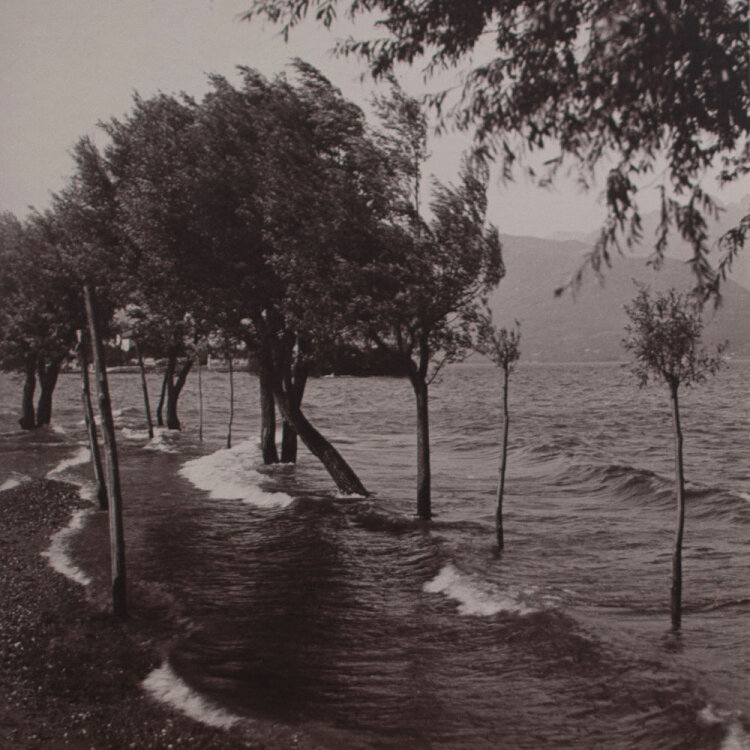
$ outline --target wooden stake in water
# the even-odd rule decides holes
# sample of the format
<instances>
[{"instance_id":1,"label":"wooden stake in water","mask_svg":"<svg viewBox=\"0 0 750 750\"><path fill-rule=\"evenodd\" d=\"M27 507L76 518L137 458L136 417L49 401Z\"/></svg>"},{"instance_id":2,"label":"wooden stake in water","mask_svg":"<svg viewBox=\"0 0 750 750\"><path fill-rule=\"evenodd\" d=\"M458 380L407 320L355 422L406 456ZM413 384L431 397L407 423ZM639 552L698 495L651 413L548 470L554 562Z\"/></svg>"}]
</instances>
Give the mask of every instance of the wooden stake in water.
<instances>
[{"instance_id":1,"label":"wooden stake in water","mask_svg":"<svg viewBox=\"0 0 750 750\"><path fill-rule=\"evenodd\" d=\"M229 360L229 380L230 402L230 407L227 440L227 448L231 448L233 419L234 415L234 397L233 374L233 364L231 354Z\"/></svg>"},{"instance_id":2,"label":"wooden stake in water","mask_svg":"<svg viewBox=\"0 0 750 750\"><path fill-rule=\"evenodd\" d=\"M122 516L122 508L118 461L115 434L103 347L100 336L93 289L88 284L84 286L84 296L92 347L92 352L98 386L99 406L105 450L105 461L109 507L109 523L112 581L113 610L115 615L122 618L127 617L126 588L125 549Z\"/></svg>"},{"instance_id":3,"label":"wooden stake in water","mask_svg":"<svg viewBox=\"0 0 750 750\"><path fill-rule=\"evenodd\" d=\"M83 331L78 330L77 335L77 343L76 350L81 377L81 391L84 420L89 440L90 453L95 477L97 484L97 499L101 510L106 510L108 506L106 485L99 446L90 392L90 384L88 374L88 362L85 355L84 336Z\"/></svg>"},{"instance_id":4,"label":"wooden stake in water","mask_svg":"<svg viewBox=\"0 0 750 750\"><path fill-rule=\"evenodd\" d=\"M150 410L150 404L146 376L145 367L137 341L134 343L140 371L142 390L144 399L144 403L147 421L149 439L153 439L154 435L154 431L152 418Z\"/></svg>"},{"instance_id":5,"label":"wooden stake in water","mask_svg":"<svg viewBox=\"0 0 750 750\"><path fill-rule=\"evenodd\" d=\"M200 356L196 355L198 370L198 383L199 405L199 441L203 441L203 402L202 379L202 368Z\"/></svg>"}]
</instances>

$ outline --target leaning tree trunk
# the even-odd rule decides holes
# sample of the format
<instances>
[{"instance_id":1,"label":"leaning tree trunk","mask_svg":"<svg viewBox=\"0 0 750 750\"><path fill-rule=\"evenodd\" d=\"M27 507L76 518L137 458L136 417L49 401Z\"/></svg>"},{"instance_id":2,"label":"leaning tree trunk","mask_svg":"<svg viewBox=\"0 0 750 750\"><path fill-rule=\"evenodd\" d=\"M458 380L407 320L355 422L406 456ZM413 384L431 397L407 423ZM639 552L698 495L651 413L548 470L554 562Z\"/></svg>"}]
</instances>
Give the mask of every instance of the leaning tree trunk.
<instances>
[{"instance_id":1,"label":"leaning tree trunk","mask_svg":"<svg viewBox=\"0 0 750 750\"><path fill-rule=\"evenodd\" d=\"M412 385L416 396L417 418L417 515L424 520L428 520L432 517L431 506L431 475L430 452L428 395L428 385L425 378L415 372L411 377Z\"/></svg>"},{"instance_id":2,"label":"leaning tree trunk","mask_svg":"<svg viewBox=\"0 0 750 750\"><path fill-rule=\"evenodd\" d=\"M22 412L19 421L20 429L27 430L33 430L36 425L36 418L34 404L34 395L36 387L36 355L30 353L26 359L25 366L21 408Z\"/></svg>"},{"instance_id":3,"label":"leaning tree trunk","mask_svg":"<svg viewBox=\"0 0 750 750\"><path fill-rule=\"evenodd\" d=\"M135 341L135 349L139 366L141 383L148 431L149 439L153 439L154 435L154 428L150 408L150 404L148 390L145 367L138 343Z\"/></svg>"},{"instance_id":4,"label":"leaning tree trunk","mask_svg":"<svg viewBox=\"0 0 750 750\"><path fill-rule=\"evenodd\" d=\"M272 382L272 375L268 367L261 362L259 369L259 382L261 417L261 433L260 438L263 463L267 465L278 463L279 459L276 444L276 422L274 396Z\"/></svg>"},{"instance_id":5,"label":"leaning tree trunk","mask_svg":"<svg viewBox=\"0 0 750 750\"><path fill-rule=\"evenodd\" d=\"M40 389L39 399L37 404L36 423L37 427L44 425L50 424L52 417L52 403L53 395L62 363L62 358L56 356L47 364L43 358L40 358L38 366L38 373Z\"/></svg>"},{"instance_id":6,"label":"leaning tree trunk","mask_svg":"<svg viewBox=\"0 0 750 750\"><path fill-rule=\"evenodd\" d=\"M681 624L682 604L682 549L685 513L685 501L683 455L683 438L680 421L678 394L678 383L671 383L670 387L675 443L675 459L677 519L672 564L672 574L670 604L672 626L674 630L678 630Z\"/></svg>"},{"instance_id":7,"label":"leaning tree trunk","mask_svg":"<svg viewBox=\"0 0 750 750\"><path fill-rule=\"evenodd\" d=\"M503 435L501 453L501 460L497 493L496 518L496 532L498 548L502 550L504 546L503 511L503 504L505 477L507 461L507 454L509 423L508 394L509 370L506 366L504 372L503 401Z\"/></svg>"},{"instance_id":8,"label":"leaning tree trunk","mask_svg":"<svg viewBox=\"0 0 750 750\"><path fill-rule=\"evenodd\" d=\"M181 430L181 424L177 414L177 407L179 398L193 363L193 359L188 356L175 381L172 376L176 367L176 358L170 377L167 381L167 401L166 405L167 413L167 429Z\"/></svg>"},{"instance_id":9,"label":"leaning tree trunk","mask_svg":"<svg viewBox=\"0 0 750 750\"><path fill-rule=\"evenodd\" d=\"M368 496L368 492L355 473L332 444L310 423L299 408L290 403L285 395L276 391L278 403L285 418L295 430L301 440L314 456L320 460L342 494Z\"/></svg>"},{"instance_id":10,"label":"leaning tree trunk","mask_svg":"<svg viewBox=\"0 0 750 750\"><path fill-rule=\"evenodd\" d=\"M109 508L108 516L109 520L113 609L116 616L123 618L127 617L125 553L119 469L114 427L103 348L99 332L93 290L87 284L84 288L84 295L96 375L98 383L99 405L105 448L105 459Z\"/></svg>"},{"instance_id":11,"label":"leaning tree trunk","mask_svg":"<svg viewBox=\"0 0 750 750\"><path fill-rule=\"evenodd\" d=\"M84 343L85 338L80 330L76 350L81 377L81 394L84 417L89 443L91 459L97 486L97 500L101 510L106 510L108 506L106 485L99 446L95 421L91 399L91 393L88 372L88 363L85 353Z\"/></svg>"}]
</instances>

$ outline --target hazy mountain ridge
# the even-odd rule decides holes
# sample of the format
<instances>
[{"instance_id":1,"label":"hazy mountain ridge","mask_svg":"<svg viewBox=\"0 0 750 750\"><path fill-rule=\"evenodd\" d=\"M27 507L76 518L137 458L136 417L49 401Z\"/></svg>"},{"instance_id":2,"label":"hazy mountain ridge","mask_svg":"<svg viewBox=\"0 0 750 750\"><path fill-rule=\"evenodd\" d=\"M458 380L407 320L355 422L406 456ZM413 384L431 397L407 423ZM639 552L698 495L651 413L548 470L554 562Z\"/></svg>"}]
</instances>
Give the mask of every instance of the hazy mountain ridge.
<instances>
[{"instance_id":1,"label":"hazy mountain ridge","mask_svg":"<svg viewBox=\"0 0 750 750\"><path fill-rule=\"evenodd\" d=\"M559 241L529 237L502 236L503 250L507 273L489 302L499 325L510 325L516 318L521 323L523 358L532 361L608 361L625 359L627 355L621 344L627 319L624 307L637 293L634 279L655 289L666 289L673 286L685 290L691 288L694 280L689 267L682 261L667 259L659 272L647 265L645 257L614 257L612 268L606 270L602 283L590 271L586 274L582 287L575 295L569 292L556 299L553 291L566 282L583 261L583 255L591 248L586 243L574 240ZM704 339L710 345L729 339L731 355L750 357L750 291L731 280L723 286L723 302L717 311L710 307L705 314L706 326Z\"/></svg>"},{"instance_id":2,"label":"hazy mountain ridge","mask_svg":"<svg viewBox=\"0 0 750 750\"><path fill-rule=\"evenodd\" d=\"M707 230L712 251L710 260L715 265L719 258L717 245L718 239L729 230L739 225L744 216L750 214L750 194L739 201L723 206L716 220L709 220ZM629 254L640 257L649 257L654 251L661 214L656 210L642 214L642 238L639 244L634 246ZM746 246L738 255L733 264L730 278L750 290L750 247ZM685 261L692 255L692 247L679 236L672 228L668 237L667 257ZM567 231L556 231L549 238L554 241L578 241L592 248L599 235L599 229L592 231L581 232Z\"/></svg>"}]
</instances>

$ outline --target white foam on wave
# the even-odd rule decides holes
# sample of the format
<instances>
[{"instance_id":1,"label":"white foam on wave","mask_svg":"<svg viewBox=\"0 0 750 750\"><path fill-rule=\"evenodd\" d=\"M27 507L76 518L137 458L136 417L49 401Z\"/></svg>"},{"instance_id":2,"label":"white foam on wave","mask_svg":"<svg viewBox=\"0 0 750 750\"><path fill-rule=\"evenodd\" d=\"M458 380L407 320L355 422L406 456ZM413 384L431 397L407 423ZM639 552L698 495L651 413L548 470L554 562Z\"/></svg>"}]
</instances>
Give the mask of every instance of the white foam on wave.
<instances>
[{"instance_id":1,"label":"white foam on wave","mask_svg":"<svg viewBox=\"0 0 750 750\"><path fill-rule=\"evenodd\" d=\"M90 585L91 579L79 568L73 562L70 556L70 544L72 537L82 529L86 519L94 510L89 508L76 510L72 515L70 522L67 526L53 534L50 539L50 546L40 554L47 558L52 568L75 582L85 586Z\"/></svg>"},{"instance_id":2,"label":"white foam on wave","mask_svg":"<svg viewBox=\"0 0 750 750\"><path fill-rule=\"evenodd\" d=\"M11 472L11 474L0 486L0 492L11 489L31 480L30 476L17 472Z\"/></svg>"},{"instance_id":3,"label":"white foam on wave","mask_svg":"<svg viewBox=\"0 0 750 750\"><path fill-rule=\"evenodd\" d=\"M134 429L126 427L121 428L121 433L124 438L128 440L139 441L148 441L148 431L145 429Z\"/></svg>"},{"instance_id":4,"label":"white foam on wave","mask_svg":"<svg viewBox=\"0 0 750 750\"><path fill-rule=\"evenodd\" d=\"M53 479L71 468L85 463L90 460L90 452L89 448L85 446L81 446L73 456L59 462L53 469L48 472L47 477L49 479Z\"/></svg>"},{"instance_id":5,"label":"white foam on wave","mask_svg":"<svg viewBox=\"0 0 750 750\"><path fill-rule=\"evenodd\" d=\"M739 491L739 496L744 500L748 502L750 502L750 493L740 492Z\"/></svg>"},{"instance_id":6,"label":"white foam on wave","mask_svg":"<svg viewBox=\"0 0 750 750\"><path fill-rule=\"evenodd\" d=\"M459 603L458 612L463 615L482 616L488 617L503 612L524 615L538 611L523 602L521 592L516 590L503 591L493 585L461 573L451 564L446 564L436 577L424 585L423 590L428 593L440 593Z\"/></svg>"},{"instance_id":7,"label":"white foam on wave","mask_svg":"<svg viewBox=\"0 0 750 750\"><path fill-rule=\"evenodd\" d=\"M229 449L222 449L211 454L187 461L180 469L180 474L199 489L209 492L211 498L218 499L239 500L262 508L283 507L292 502L292 498L285 493L264 491L260 486L260 475L256 468L260 460L260 451L252 441L246 440Z\"/></svg>"},{"instance_id":8,"label":"white foam on wave","mask_svg":"<svg viewBox=\"0 0 750 750\"><path fill-rule=\"evenodd\" d=\"M171 430L164 428L157 428L154 433L154 437L146 444L145 449L165 453L178 453L177 441L179 440L180 435L179 431ZM149 434L145 432L146 439Z\"/></svg>"},{"instance_id":9,"label":"white foam on wave","mask_svg":"<svg viewBox=\"0 0 750 750\"><path fill-rule=\"evenodd\" d=\"M750 735L748 735L739 719L739 712L716 709L713 705L708 705L701 710L698 715L700 721L705 724L710 726L719 724L726 727L726 733L719 750L750 750Z\"/></svg>"},{"instance_id":10,"label":"white foam on wave","mask_svg":"<svg viewBox=\"0 0 750 750\"><path fill-rule=\"evenodd\" d=\"M161 666L151 672L142 682L142 686L154 699L169 705L190 717L206 725L219 728L227 729L238 723L241 719L237 716L216 705L193 690L175 674L166 660Z\"/></svg>"}]
</instances>

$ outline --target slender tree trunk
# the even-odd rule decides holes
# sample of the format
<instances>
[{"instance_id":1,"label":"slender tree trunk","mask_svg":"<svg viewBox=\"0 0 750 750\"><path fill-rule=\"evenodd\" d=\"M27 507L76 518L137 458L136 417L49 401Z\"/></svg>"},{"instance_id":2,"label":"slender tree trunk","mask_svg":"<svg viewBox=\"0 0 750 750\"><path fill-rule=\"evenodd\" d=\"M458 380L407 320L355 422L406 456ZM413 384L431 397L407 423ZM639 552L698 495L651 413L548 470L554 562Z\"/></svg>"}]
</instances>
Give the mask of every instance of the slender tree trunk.
<instances>
[{"instance_id":1,"label":"slender tree trunk","mask_svg":"<svg viewBox=\"0 0 750 750\"><path fill-rule=\"evenodd\" d=\"M298 452L298 435L292 426L288 421L284 420L282 426L281 453L281 463L296 463Z\"/></svg>"},{"instance_id":2,"label":"slender tree trunk","mask_svg":"<svg viewBox=\"0 0 750 750\"><path fill-rule=\"evenodd\" d=\"M501 550L505 545L505 541L503 537L503 496L505 492L505 470L508 460L508 428L510 425L510 417L508 413L508 379L509 371L506 366L503 370L504 374L503 381L503 439L502 452L500 460L500 479L497 485L497 508L495 512L495 528L497 532L497 545Z\"/></svg>"},{"instance_id":3,"label":"slender tree trunk","mask_svg":"<svg viewBox=\"0 0 750 750\"><path fill-rule=\"evenodd\" d=\"M672 564L672 574L670 604L672 626L675 631L681 627L682 602L682 548L684 528L685 507L683 452L683 438L680 421L678 394L678 384L670 384L670 390L675 442L675 467L676 481L677 519Z\"/></svg>"},{"instance_id":4,"label":"slender tree trunk","mask_svg":"<svg viewBox=\"0 0 750 750\"><path fill-rule=\"evenodd\" d=\"M148 390L145 367L138 343L135 341L135 349L139 365L141 382L148 431L149 439L153 439L154 435L154 428L150 408L150 404Z\"/></svg>"},{"instance_id":5,"label":"slender tree trunk","mask_svg":"<svg viewBox=\"0 0 750 750\"><path fill-rule=\"evenodd\" d=\"M39 359L38 372L40 391L39 399L37 404L36 423L37 427L44 425L50 424L52 417L52 403L53 395L62 363L62 358L56 357L47 364L43 358Z\"/></svg>"},{"instance_id":6,"label":"slender tree trunk","mask_svg":"<svg viewBox=\"0 0 750 750\"><path fill-rule=\"evenodd\" d=\"M284 420L282 428L281 463L296 463L298 452L298 437L296 432L292 426L288 421ZM293 387L290 397L293 398L297 409L301 407L308 375L307 367L298 363L295 367L293 379Z\"/></svg>"},{"instance_id":7,"label":"slender tree trunk","mask_svg":"<svg viewBox=\"0 0 750 750\"><path fill-rule=\"evenodd\" d=\"M156 412L157 420L157 426L162 427L164 426L163 415L163 411L166 400L166 396L168 384L171 380L174 369L174 364L169 358L167 368L165 371L162 382L161 390Z\"/></svg>"},{"instance_id":8,"label":"slender tree trunk","mask_svg":"<svg viewBox=\"0 0 750 750\"><path fill-rule=\"evenodd\" d=\"M199 441L203 442L203 400L202 377L202 365L199 354L197 356L197 374L198 384L199 406Z\"/></svg>"},{"instance_id":9,"label":"slender tree trunk","mask_svg":"<svg viewBox=\"0 0 750 750\"><path fill-rule=\"evenodd\" d=\"M279 459L276 444L276 421L274 395L272 383L272 376L268 367L261 361L259 369L259 381L261 416L261 433L260 438L263 463L267 465L278 463Z\"/></svg>"},{"instance_id":10,"label":"slender tree trunk","mask_svg":"<svg viewBox=\"0 0 750 750\"><path fill-rule=\"evenodd\" d=\"M85 425L88 437L93 470L97 486L97 498L100 510L106 510L108 506L106 485L99 446L95 421L91 398L90 382L88 372L88 363L85 352L85 338L82 331L79 331L76 351L81 377L81 394Z\"/></svg>"},{"instance_id":11,"label":"slender tree trunk","mask_svg":"<svg viewBox=\"0 0 750 750\"><path fill-rule=\"evenodd\" d=\"M36 387L36 355L30 353L26 358L24 374L24 382L22 395L21 416L19 420L19 424L22 430L33 430L36 425L36 418L34 404L34 395Z\"/></svg>"},{"instance_id":12,"label":"slender tree trunk","mask_svg":"<svg viewBox=\"0 0 750 750\"><path fill-rule=\"evenodd\" d=\"M416 398L417 414L417 515L424 520L428 520L432 517L431 504L431 474L430 451L428 389L428 385L425 379L416 373L411 378Z\"/></svg>"},{"instance_id":13,"label":"slender tree trunk","mask_svg":"<svg viewBox=\"0 0 750 750\"><path fill-rule=\"evenodd\" d=\"M99 405L105 449L105 460L109 506L109 520L111 559L113 609L116 616L123 618L127 617L125 553L118 457L117 453L114 427L103 348L99 333L93 289L87 284L84 288L86 309L92 345L92 351L98 385Z\"/></svg>"},{"instance_id":14,"label":"slender tree trunk","mask_svg":"<svg viewBox=\"0 0 750 750\"><path fill-rule=\"evenodd\" d=\"M233 366L232 358L230 353L229 362L229 395L230 399L229 404L229 420L228 425L226 447L229 449L232 445L232 431L234 415L234 389Z\"/></svg>"}]
</instances>

